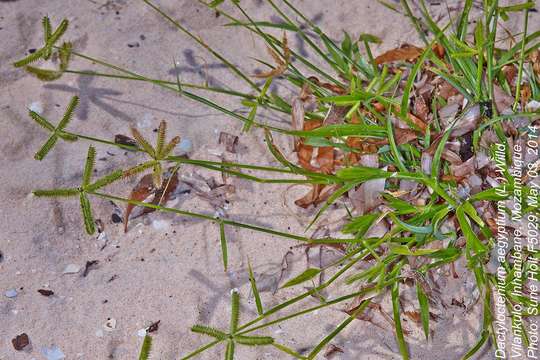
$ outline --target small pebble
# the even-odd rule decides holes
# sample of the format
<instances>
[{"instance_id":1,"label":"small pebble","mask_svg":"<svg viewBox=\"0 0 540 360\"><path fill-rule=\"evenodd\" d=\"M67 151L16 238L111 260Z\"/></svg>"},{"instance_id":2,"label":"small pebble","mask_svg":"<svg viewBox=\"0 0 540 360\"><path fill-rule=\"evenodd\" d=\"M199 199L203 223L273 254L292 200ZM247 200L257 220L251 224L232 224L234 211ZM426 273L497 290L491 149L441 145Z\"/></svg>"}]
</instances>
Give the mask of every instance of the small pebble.
<instances>
[{"instance_id":1,"label":"small pebble","mask_svg":"<svg viewBox=\"0 0 540 360\"><path fill-rule=\"evenodd\" d=\"M122 221L122 219L118 214L114 213L111 216L111 221L114 223L121 223Z\"/></svg>"},{"instance_id":2,"label":"small pebble","mask_svg":"<svg viewBox=\"0 0 540 360\"><path fill-rule=\"evenodd\" d=\"M15 289L10 289L5 292L5 296L9 298L15 298L18 294L17 290Z\"/></svg>"},{"instance_id":3,"label":"small pebble","mask_svg":"<svg viewBox=\"0 0 540 360\"><path fill-rule=\"evenodd\" d=\"M32 102L29 106L29 110L33 111L39 114L42 114L43 112L43 106L41 102L37 101L36 102Z\"/></svg>"},{"instance_id":4,"label":"small pebble","mask_svg":"<svg viewBox=\"0 0 540 360\"><path fill-rule=\"evenodd\" d=\"M144 337L146 336L147 332L146 328L142 328L144 329L139 329L137 332L137 336L145 338Z\"/></svg>"},{"instance_id":5,"label":"small pebble","mask_svg":"<svg viewBox=\"0 0 540 360\"><path fill-rule=\"evenodd\" d=\"M104 329L107 331L112 331L116 329L116 325L117 323L115 319L110 317L104 325Z\"/></svg>"},{"instance_id":6,"label":"small pebble","mask_svg":"<svg viewBox=\"0 0 540 360\"><path fill-rule=\"evenodd\" d=\"M60 360L65 359L65 356L58 346L54 345L53 344L50 348L44 347L41 350L42 354L44 355L47 360Z\"/></svg>"},{"instance_id":7,"label":"small pebble","mask_svg":"<svg viewBox=\"0 0 540 360\"><path fill-rule=\"evenodd\" d=\"M193 145L191 140L186 138L182 138L179 144L176 146L177 150L177 155L180 156L186 155L192 151L193 147Z\"/></svg>"},{"instance_id":8,"label":"small pebble","mask_svg":"<svg viewBox=\"0 0 540 360\"><path fill-rule=\"evenodd\" d=\"M79 272L81 268L79 265L74 264L70 264L68 265L67 265L63 272L65 274L75 274Z\"/></svg>"},{"instance_id":9,"label":"small pebble","mask_svg":"<svg viewBox=\"0 0 540 360\"><path fill-rule=\"evenodd\" d=\"M165 220L153 220L152 223L153 228L157 230L164 230L168 228L169 226L169 222Z\"/></svg>"}]
</instances>

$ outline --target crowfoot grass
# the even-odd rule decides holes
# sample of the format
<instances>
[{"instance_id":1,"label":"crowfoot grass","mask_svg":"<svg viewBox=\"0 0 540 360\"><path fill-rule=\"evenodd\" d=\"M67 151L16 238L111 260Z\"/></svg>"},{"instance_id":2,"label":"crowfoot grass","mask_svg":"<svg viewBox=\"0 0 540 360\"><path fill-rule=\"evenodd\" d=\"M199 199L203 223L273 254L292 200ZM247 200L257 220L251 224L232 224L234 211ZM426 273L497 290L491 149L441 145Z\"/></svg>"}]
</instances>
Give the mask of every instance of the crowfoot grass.
<instances>
[{"instance_id":1,"label":"crowfoot grass","mask_svg":"<svg viewBox=\"0 0 540 360\"><path fill-rule=\"evenodd\" d=\"M188 360L221 343L225 343L224 359L233 359L237 345L270 346L297 359L314 359L382 293L390 297L397 348L403 359L414 358L407 344L407 334L402 325L403 307L399 292L411 287L416 293L421 330L427 341L434 328L429 320L439 297L428 280L437 271L465 259L468 273L474 278L482 313L482 329L476 344L461 356L466 359L474 356L489 343L499 348L493 324L493 292L498 282L492 266L498 228L493 220L497 213L497 201L509 200L512 192L520 186L528 197L516 200L524 209L523 216L539 216L534 180L538 154L524 164L530 174L517 185L510 172L513 164L509 145L518 142L537 133L539 114L528 108L528 101L540 101L537 48L540 33L527 34L528 13L534 2L502 7L496 0L482 1L482 18L469 30L473 1L467 0L457 21L440 26L423 0L414 12L408 1L386 5L408 17L424 42L424 49L409 45L375 57L369 44L379 40L367 33L354 40L347 32L340 43L332 39L289 1L266 0L282 22L276 23L255 19L236 0L229 4L220 0L204 3L229 20L229 25L247 30L265 43L277 65L263 75L267 80L261 89L252 79L249 71L243 71L150 0L140 0L207 51L252 89L253 93L218 88L150 78L67 47L53 47L65 29L51 34L49 19L44 20L45 45L38 53L15 63L20 67L40 58L47 59L54 48L67 59L73 55L107 69L110 73L70 69L67 60L53 76L40 76L45 81L68 75L105 77L154 84L242 122L245 130L264 129L267 146L281 167L208 161L170 155L178 139L165 144L165 122L160 125L156 147L152 147L136 129L132 132L139 146L135 147L64 130L76 103L74 99L57 128L34 112L30 117L53 134L38 158L44 158L56 141L81 139L144 152L153 159L126 171L132 175L153 167L156 188L161 185L161 163L174 164L179 172L184 163L263 183L309 184L312 190L296 203L300 206L317 209L308 229L337 203L346 206L349 216L341 231L349 238L313 238L231 220L126 198L97 191L120 178L125 171L118 170L91 184L90 180L95 152L90 146L80 188L35 190L37 196L79 196L87 233L95 232L88 195L110 200L209 221L219 226L224 269L229 265L225 225L298 241L311 246L340 245L340 258L325 268L308 268L281 286L293 288L308 284L323 272L332 274L328 280L268 309L262 304L255 276L249 263L249 277L258 315L244 324L239 323L239 293L231 292L231 320L228 332L197 324L191 330L216 339L182 357ZM282 344L275 338L250 334L327 307L356 301L360 304L305 354ZM515 11L524 13L524 28L519 42L507 49L497 48L497 26ZM526 278L532 271L529 265L522 272L512 259L519 250L511 249L498 264L506 271L505 284ZM509 309L519 302L523 307L522 316L538 313L540 307L524 293L516 296L508 285L503 290L505 304ZM280 38L271 32L277 30L302 37L319 61L315 62L288 47L287 34ZM239 99L249 109L246 117L215 102L209 96L215 92ZM257 120L259 107L291 118L291 127L278 127ZM296 90L292 102L269 91L272 81L279 77ZM320 296L322 290L345 283L360 287L334 298ZM288 136L294 140L296 159L277 147L272 136ZM496 167L488 161L499 145L504 146L504 157ZM260 177L242 172L246 169L284 175L282 179ZM525 258L538 258L538 248L533 246L524 251ZM226 9L229 5L243 16L241 20ZM320 301L314 306L306 305L308 297ZM293 305L304 306L301 310L286 313ZM205 96L191 91L205 90ZM361 271L355 265L367 265ZM358 44L364 45L365 55Z\"/></svg>"}]
</instances>

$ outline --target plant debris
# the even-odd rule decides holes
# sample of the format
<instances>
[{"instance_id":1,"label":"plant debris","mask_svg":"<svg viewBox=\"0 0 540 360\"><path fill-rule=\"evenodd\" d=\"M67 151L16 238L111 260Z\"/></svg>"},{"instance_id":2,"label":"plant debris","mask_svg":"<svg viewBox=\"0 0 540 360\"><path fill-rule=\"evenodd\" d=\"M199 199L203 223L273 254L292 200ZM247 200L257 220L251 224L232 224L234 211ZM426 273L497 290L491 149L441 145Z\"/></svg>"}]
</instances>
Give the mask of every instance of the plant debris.
<instances>
[{"instance_id":1,"label":"plant debris","mask_svg":"<svg viewBox=\"0 0 540 360\"><path fill-rule=\"evenodd\" d=\"M147 332L150 333L158 331L160 322L160 320L157 321L153 323L148 327Z\"/></svg>"},{"instance_id":2,"label":"plant debris","mask_svg":"<svg viewBox=\"0 0 540 360\"><path fill-rule=\"evenodd\" d=\"M46 297L48 297L54 295L54 291L47 289L38 289L37 292Z\"/></svg>"},{"instance_id":3,"label":"plant debris","mask_svg":"<svg viewBox=\"0 0 540 360\"><path fill-rule=\"evenodd\" d=\"M335 355L339 353L344 353L344 350L341 348L333 344L329 344L324 354L324 356L326 359L330 359Z\"/></svg>"},{"instance_id":4,"label":"plant debris","mask_svg":"<svg viewBox=\"0 0 540 360\"><path fill-rule=\"evenodd\" d=\"M85 267L83 272L82 277L86 277L90 271L91 270L95 268L95 266L100 262L97 260L86 261Z\"/></svg>"},{"instance_id":5,"label":"plant debris","mask_svg":"<svg viewBox=\"0 0 540 360\"><path fill-rule=\"evenodd\" d=\"M226 132L220 132L219 137L219 144L221 144L225 146L226 151L230 152L231 153L236 153L236 148L238 144L238 136L233 135Z\"/></svg>"},{"instance_id":6,"label":"plant debris","mask_svg":"<svg viewBox=\"0 0 540 360\"><path fill-rule=\"evenodd\" d=\"M288 47L288 43L286 35L284 31L282 41L282 49L283 53L282 56L275 51L271 48L267 46L267 51L274 60L277 66L271 70L253 75L254 77L261 78L265 78L276 77L282 75L286 70L290 61L291 56L290 51Z\"/></svg>"},{"instance_id":7,"label":"plant debris","mask_svg":"<svg viewBox=\"0 0 540 360\"><path fill-rule=\"evenodd\" d=\"M23 333L19 335L12 339L12 344L15 350L20 351L24 350L26 346L30 345L30 340L27 334Z\"/></svg>"},{"instance_id":8,"label":"plant debris","mask_svg":"<svg viewBox=\"0 0 540 360\"><path fill-rule=\"evenodd\" d=\"M167 202L175 191L179 182L178 176L176 168L169 168L165 174L161 185L158 189L154 185L153 174L148 174L143 176L131 192L129 199L141 202L147 202L154 205L159 205ZM131 203L126 206L124 214L124 232L127 232L129 219L133 218L153 212L154 208L143 207L141 211L133 216L130 217L131 213L137 206Z\"/></svg>"},{"instance_id":9,"label":"plant debris","mask_svg":"<svg viewBox=\"0 0 540 360\"><path fill-rule=\"evenodd\" d=\"M412 62L422 55L424 49L408 44L403 44L401 47L394 49L388 51L382 54L375 58L375 63L378 65L398 61L405 61Z\"/></svg>"}]
</instances>

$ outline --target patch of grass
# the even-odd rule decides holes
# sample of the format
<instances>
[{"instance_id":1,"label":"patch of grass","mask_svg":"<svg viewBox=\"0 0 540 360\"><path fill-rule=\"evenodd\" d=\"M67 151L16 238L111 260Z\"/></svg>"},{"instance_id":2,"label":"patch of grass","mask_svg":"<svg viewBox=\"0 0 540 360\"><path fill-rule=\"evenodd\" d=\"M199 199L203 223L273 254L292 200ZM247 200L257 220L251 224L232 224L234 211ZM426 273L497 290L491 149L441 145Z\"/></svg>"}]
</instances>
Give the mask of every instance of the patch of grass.
<instances>
[{"instance_id":1,"label":"patch of grass","mask_svg":"<svg viewBox=\"0 0 540 360\"><path fill-rule=\"evenodd\" d=\"M532 56L538 47L539 33L527 34L529 1L517 6L501 7L496 0L484 0L482 15L474 29L468 29L474 1L467 0L458 20L441 26L430 14L428 6L421 0L416 15L406 0L401 1L400 6L383 2L390 8L409 18L424 42L424 48L402 47L375 58L370 45L379 39L364 33L357 40L345 33L342 41L333 40L289 1L267 1L281 22L275 23L252 18L237 1L204 3L229 21L228 26L250 32L266 45L276 65L258 61L270 69L259 76L266 78L262 88L252 79L251 71L241 69L149 0L141 0L142 5L149 7L223 64L249 88L250 92L180 82L150 78L122 67L73 50L70 45L54 46L67 27L65 20L53 34L48 18L44 19L44 45L41 50L13 64L44 80L53 80L62 76L95 76L150 83L220 112L242 123L244 132L262 129L270 152L281 165L277 167L202 160L170 155L179 138L165 145L165 122L159 127L157 144L154 148L134 129L136 147L65 130L77 102L74 97L57 128L36 112L30 112L31 119L53 134L35 157L41 160L58 140L84 140L146 153L153 159L128 170L119 170L91 183L95 151L90 145L80 187L33 191L36 196L79 196L86 230L89 234L95 232L89 197L96 197L209 221L219 226L224 269L228 266L226 226L248 229L315 246L328 245L341 246L341 258L324 268L309 268L284 284L288 288L312 282L314 286L273 307L264 309L250 263L249 277L258 316L242 325L239 321L239 294L234 290L231 295L231 320L228 332L203 325L194 325L191 330L215 339L183 357L190 359L219 344L225 344L224 359L233 359L237 345L270 346L297 359L314 359L333 339L366 310L375 295L386 293L390 296L397 348L403 359L410 357L403 325L399 292L412 281L417 295L420 323L427 341L430 333L430 310L437 299L425 279L433 271L454 264L463 256L475 279L483 314L482 330L478 342L462 357L471 358L488 343L498 345L490 311L494 305L491 295L497 280L487 267L495 242L489 211L479 212L481 206L495 207L495 202L509 198L513 187L508 170L511 164L507 137L517 137L524 129L512 131L511 120L525 117L532 132L537 130L538 115L521 106L531 100L540 101L538 78L540 65ZM182 164L189 164L256 182L310 185L311 192L296 203L317 209L308 229L339 200L353 207L341 231L348 237L314 238L100 192L101 188L121 178L122 174L135 174L152 167L156 187L160 187L162 168L173 163L180 172ZM250 334L326 307L356 301L360 303L306 355L279 343L275 338ZM492 152L494 146L481 141L489 133L495 134L506 147L505 162L506 196L488 187L486 176L474 165L470 171L459 172L468 162L461 153L463 135L470 136L473 157ZM498 48L496 26L512 12L524 13L524 27L519 43L507 49ZM48 59L52 51L58 51L61 61L60 69L48 76L27 65L31 62ZM289 48L286 35L276 37L275 30L297 35L305 41L317 62ZM341 281L362 285L360 289L335 298L321 296L321 291ZM215 92L239 100L247 109L247 116L222 106L210 97ZM291 126L280 127L258 120L259 108L292 119ZM273 136L287 136L294 140L297 159L290 160L273 142ZM71 55L105 68L108 72L86 71L71 68L68 61ZM282 98L268 89L278 76L294 89L291 99ZM540 308L525 296L516 297L507 286L505 293L508 308L519 301L527 310ZM501 264L507 271L506 283L510 284L519 275L509 257ZM482 186L473 193L465 191L473 174L482 180ZM440 116L456 98L457 106L451 121ZM383 236L368 236L375 223L385 225L387 230ZM254 176L244 173L247 168L274 175L282 174L283 178ZM151 338L144 340L140 358L148 357ZM331 276L316 287L312 279L323 272ZM483 108L480 115L472 119L469 110L475 106ZM313 307L301 302L312 296L321 302ZM369 259L376 260L360 271L354 266ZM354 191L364 194L360 202L347 195ZM526 206L527 214L539 215L538 207ZM304 307L292 313L285 311L300 303ZM513 99L504 109L503 96ZM526 251L526 256L537 257L538 251ZM524 183L523 192L531 193L530 184ZM369 199L373 192L380 194L378 199ZM459 152L449 146L458 142ZM448 224L457 224L454 230L448 230ZM432 86L423 92L422 83Z\"/></svg>"}]
</instances>

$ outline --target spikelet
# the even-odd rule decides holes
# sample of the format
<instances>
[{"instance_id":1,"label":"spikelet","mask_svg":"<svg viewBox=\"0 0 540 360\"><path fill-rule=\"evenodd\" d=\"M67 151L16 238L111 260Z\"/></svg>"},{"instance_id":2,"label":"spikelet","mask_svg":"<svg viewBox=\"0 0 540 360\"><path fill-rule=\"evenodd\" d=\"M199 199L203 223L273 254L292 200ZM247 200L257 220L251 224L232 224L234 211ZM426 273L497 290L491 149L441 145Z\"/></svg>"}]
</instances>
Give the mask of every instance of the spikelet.
<instances>
[{"instance_id":1,"label":"spikelet","mask_svg":"<svg viewBox=\"0 0 540 360\"><path fill-rule=\"evenodd\" d=\"M86 191L91 192L97 190L114 182L120 179L123 175L123 171L121 170L117 170L99 179L85 188Z\"/></svg>"},{"instance_id":2,"label":"spikelet","mask_svg":"<svg viewBox=\"0 0 540 360\"><path fill-rule=\"evenodd\" d=\"M66 71L68 67L72 52L72 43L68 42L64 42L58 52L60 62L59 67L62 72Z\"/></svg>"},{"instance_id":3,"label":"spikelet","mask_svg":"<svg viewBox=\"0 0 540 360\"><path fill-rule=\"evenodd\" d=\"M157 161L148 161L144 163L143 163L124 171L123 176L124 178L132 176L141 173L146 170L154 166L156 162Z\"/></svg>"},{"instance_id":4,"label":"spikelet","mask_svg":"<svg viewBox=\"0 0 540 360\"><path fill-rule=\"evenodd\" d=\"M78 105L79 103L79 99L77 96L73 96L68 105L67 109L58 125L58 130L62 130L68 125L72 118L74 111Z\"/></svg>"},{"instance_id":5,"label":"spikelet","mask_svg":"<svg viewBox=\"0 0 540 360\"><path fill-rule=\"evenodd\" d=\"M54 135L50 136L49 138L36 154L34 156L35 159L39 161L43 160L43 159L50 151L54 146L56 143L58 139L58 138L55 133Z\"/></svg>"},{"instance_id":6,"label":"spikelet","mask_svg":"<svg viewBox=\"0 0 540 360\"><path fill-rule=\"evenodd\" d=\"M230 329L230 333L233 334L237 331L238 324L239 320L239 303L240 299L239 294L237 290L233 290L232 292L231 290L231 314Z\"/></svg>"},{"instance_id":7,"label":"spikelet","mask_svg":"<svg viewBox=\"0 0 540 360\"><path fill-rule=\"evenodd\" d=\"M55 127L47 120L37 113L35 111L29 110L29 116L39 125L45 129L50 131L54 131Z\"/></svg>"},{"instance_id":8,"label":"spikelet","mask_svg":"<svg viewBox=\"0 0 540 360\"><path fill-rule=\"evenodd\" d=\"M220 340L224 340L228 338L228 334L216 329L202 325L193 325L191 329L192 332L198 333L210 336Z\"/></svg>"},{"instance_id":9,"label":"spikelet","mask_svg":"<svg viewBox=\"0 0 540 360\"><path fill-rule=\"evenodd\" d=\"M79 189L73 188L70 188L66 189L61 189L39 190L35 190L32 192L35 196L40 197L68 197L77 195L80 192Z\"/></svg>"},{"instance_id":10,"label":"spikelet","mask_svg":"<svg viewBox=\"0 0 540 360\"><path fill-rule=\"evenodd\" d=\"M86 232L90 235L94 234L95 233L95 229L94 220L92 215L91 206L89 201L85 193L81 192L80 195L80 201L81 209L85 226Z\"/></svg>"},{"instance_id":11,"label":"spikelet","mask_svg":"<svg viewBox=\"0 0 540 360\"><path fill-rule=\"evenodd\" d=\"M45 51L44 49L40 49L31 54L24 58L13 63L13 66L18 68L21 67L28 65L36 61L42 57Z\"/></svg>"},{"instance_id":12,"label":"spikelet","mask_svg":"<svg viewBox=\"0 0 540 360\"><path fill-rule=\"evenodd\" d=\"M148 335L145 335L141 349L139 356L139 360L148 360L151 352L152 344L152 337Z\"/></svg>"},{"instance_id":13,"label":"spikelet","mask_svg":"<svg viewBox=\"0 0 540 360\"><path fill-rule=\"evenodd\" d=\"M156 146L155 150L156 156L160 157L163 151L164 145L165 147L165 142L167 126L165 120L161 121L158 129Z\"/></svg>"},{"instance_id":14,"label":"spikelet","mask_svg":"<svg viewBox=\"0 0 540 360\"><path fill-rule=\"evenodd\" d=\"M158 161L156 161L153 166L153 170L152 177L154 186L158 189L160 189L162 185L162 167L160 162Z\"/></svg>"},{"instance_id":15,"label":"spikelet","mask_svg":"<svg viewBox=\"0 0 540 360\"><path fill-rule=\"evenodd\" d=\"M44 43L46 43L50 37L52 31L49 17L48 16L44 16L42 20L42 23L44 35Z\"/></svg>"},{"instance_id":16,"label":"spikelet","mask_svg":"<svg viewBox=\"0 0 540 360\"><path fill-rule=\"evenodd\" d=\"M244 345L252 346L265 345L269 345L274 343L274 339L272 337L264 336L245 336L239 335L234 337L234 340L238 343Z\"/></svg>"},{"instance_id":17,"label":"spikelet","mask_svg":"<svg viewBox=\"0 0 540 360\"><path fill-rule=\"evenodd\" d=\"M52 30L50 20L46 15L42 20L44 46L38 50L24 58L12 64L16 67L23 67L24 65L26 71L36 76L41 80L50 81L58 79L67 68L71 53L71 43L63 43L59 50L60 66L60 71L41 69L28 65L40 59L49 60L52 56L55 44L66 31L69 24L68 20L64 19L53 33Z\"/></svg>"},{"instance_id":18,"label":"spikelet","mask_svg":"<svg viewBox=\"0 0 540 360\"><path fill-rule=\"evenodd\" d=\"M160 156L162 159L167 157L174 149L176 145L180 142L181 138L178 136L176 136L164 147Z\"/></svg>"},{"instance_id":19,"label":"spikelet","mask_svg":"<svg viewBox=\"0 0 540 360\"><path fill-rule=\"evenodd\" d=\"M64 34L68 27L69 23L68 19L64 19L60 24L53 34L51 35L47 44L51 46L58 41L59 38Z\"/></svg>"},{"instance_id":20,"label":"spikelet","mask_svg":"<svg viewBox=\"0 0 540 360\"><path fill-rule=\"evenodd\" d=\"M153 148L150 144L141 134L137 129L132 127L131 130L133 136L136 141L142 149L144 151L152 157L154 158L155 157L155 153Z\"/></svg>"},{"instance_id":21,"label":"spikelet","mask_svg":"<svg viewBox=\"0 0 540 360\"><path fill-rule=\"evenodd\" d=\"M43 81L53 81L59 79L63 73L62 71L43 69L32 66L26 66L25 69L27 72L34 75L39 79Z\"/></svg>"},{"instance_id":22,"label":"spikelet","mask_svg":"<svg viewBox=\"0 0 540 360\"><path fill-rule=\"evenodd\" d=\"M96 149L92 146L90 146L88 150L87 155L86 161L83 173L82 183L82 187L85 188L88 184L89 186L91 178L92 174L92 171L95 165Z\"/></svg>"}]
</instances>

